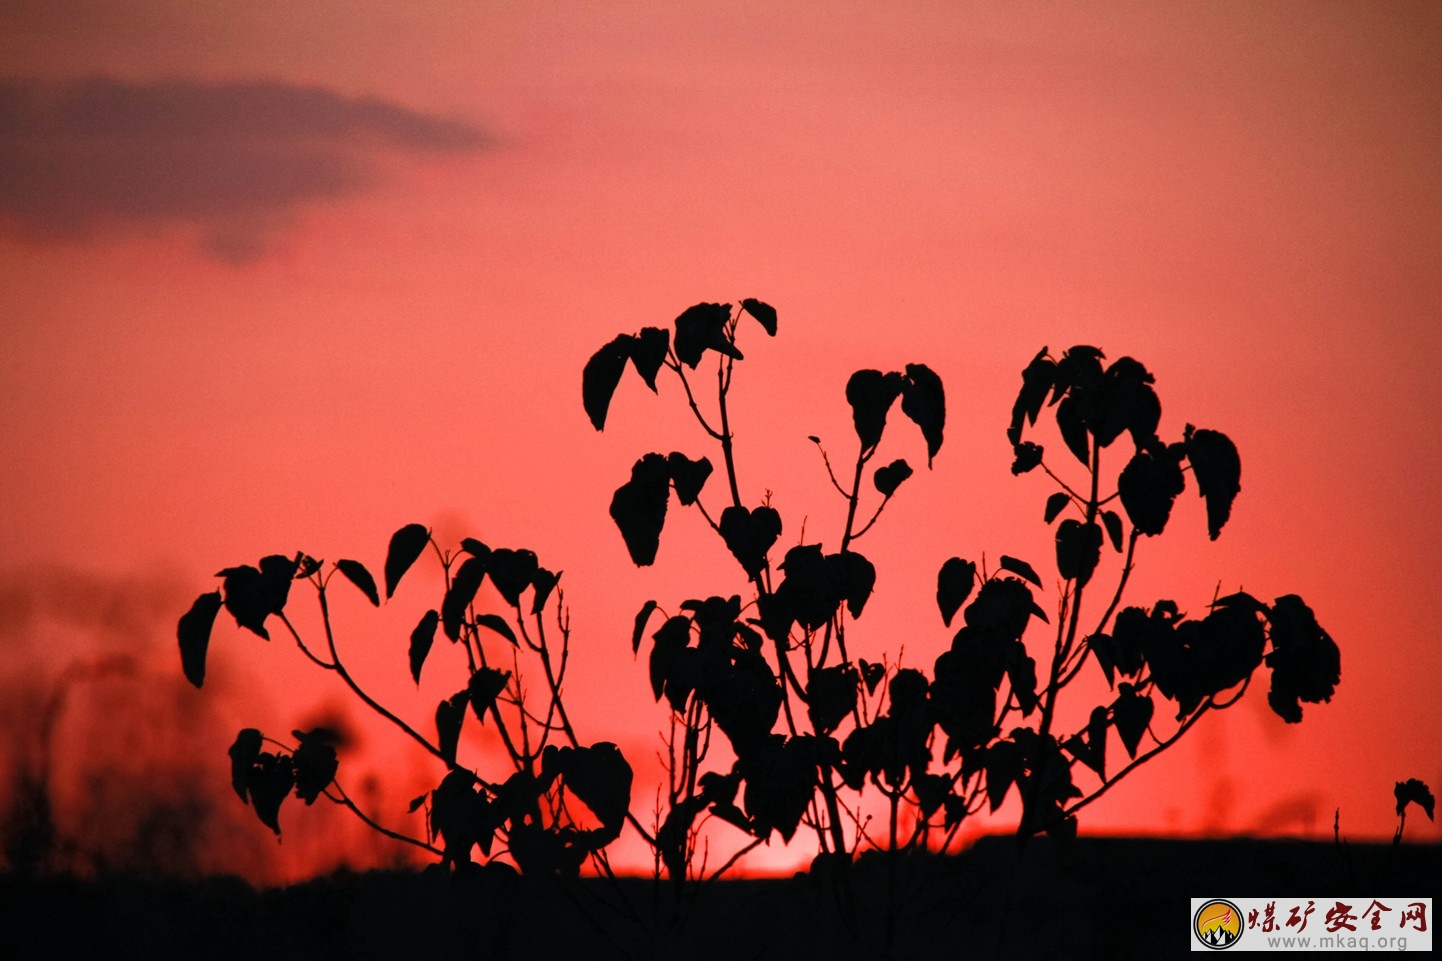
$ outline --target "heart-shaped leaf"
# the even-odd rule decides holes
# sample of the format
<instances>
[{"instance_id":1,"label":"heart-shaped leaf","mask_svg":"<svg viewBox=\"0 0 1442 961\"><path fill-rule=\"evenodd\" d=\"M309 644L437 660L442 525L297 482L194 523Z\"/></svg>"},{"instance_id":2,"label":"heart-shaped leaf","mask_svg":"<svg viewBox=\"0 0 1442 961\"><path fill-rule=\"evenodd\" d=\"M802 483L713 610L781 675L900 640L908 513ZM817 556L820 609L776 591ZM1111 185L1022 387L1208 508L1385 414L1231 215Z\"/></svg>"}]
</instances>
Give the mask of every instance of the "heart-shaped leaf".
<instances>
[{"instance_id":1,"label":"heart-shaped leaf","mask_svg":"<svg viewBox=\"0 0 1442 961\"><path fill-rule=\"evenodd\" d=\"M656 392L655 378L665 360L670 347L670 331L660 328L648 327L642 329L631 347L631 362L649 389Z\"/></svg>"},{"instance_id":2,"label":"heart-shaped leaf","mask_svg":"<svg viewBox=\"0 0 1442 961\"><path fill-rule=\"evenodd\" d=\"M723 510L719 525L720 533L731 552L751 578L756 578L767 565L767 554L782 532L782 523L779 513L772 508L764 506L751 510L734 505Z\"/></svg>"},{"instance_id":3,"label":"heart-shaped leaf","mask_svg":"<svg viewBox=\"0 0 1442 961\"><path fill-rule=\"evenodd\" d=\"M675 489L680 503L684 506L689 506L694 503L713 470L711 462L705 456L694 462L679 452L673 452L667 456L667 466L671 482Z\"/></svg>"},{"instance_id":4,"label":"heart-shaped leaf","mask_svg":"<svg viewBox=\"0 0 1442 961\"><path fill-rule=\"evenodd\" d=\"M537 554L527 549L514 550L501 548L492 550L486 566L487 573L497 590L508 604L518 607L521 594L530 586L538 568Z\"/></svg>"},{"instance_id":5,"label":"heart-shaped leaf","mask_svg":"<svg viewBox=\"0 0 1442 961\"><path fill-rule=\"evenodd\" d=\"M945 625L949 626L953 617L970 595L975 585L976 569L974 563L954 556L945 562L938 573L937 602Z\"/></svg>"},{"instance_id":6,"label":"heart-shaped leaf","mask_svg":"<svg viewBox=\"0 0 1442 961\"><path fill-rule=\"evenodd\" d=\"M486 715L493 707L498 697L504 690L511 674L487 667L480 667L470 677L466 691L471 709L480 722L484 724Z\"/></svg>"},{"instance_id":7,"label":"heart-shaped leaf","mask_svg":"<svg viewBox=\"0 0 1442 961\"><path fill-rule=\"evenodd\" d=\"M903 482L912 476L913 470L904 459L898 459L887 465L876 469L873 480L876 488L886 498L891 497Z\"/></svg>"},{"instance_id":8,"label":"heart-shaped leaf","mask_svg":"<svg viewBox=\"0 0 1442 961\"><path fill-rule=\"evenodd\" d=\"M881 439L889 409L904 389L905 379L898 373L883 373L877 370L865 369L854 373L848 381L845 395L852 408L854 426L864 452L874 449Z\"/></svg>"},{"instance_id":9,"label":"heart-shaped leaf","mask_svg":"<svg viewBox=\"0 0 1442 961\"><path fill-rule=\"evenodd\" d=\"M664 525L670 484L670 470L666 457L650 452L634 463L631 473L631 479L615 491L610 508L610 515L620 530L632 560L638 566L649 566L654 562L659 545L659 538Z\"/></svg>"},{"instance_id":10,"label":"heart-shaped leaf","mask_svg":"<svg viewBox=\"0 0 1442 961\"><path fill-rule=\"evenodd\" d=\"M736 360L743 359L741 353L729 339L726 331L730 318L730 304L700 303L689 308L676 318L675 327L674 349L679 360L693 369L697 367L704 352L709 348Z\"/></svg>"},{"instance_id":11,"label":"heart-shaped leaf","mask_svg":"<svg viewBox=\"0 0 1442 961\"><path fill-rule=\"evenodd\" d=\"M929 469L942 443L945 423L945 400L943 384L940 377L923 364L908 364L905 369L905 383L902 396L902 410L921 430L927 444Z\"/></svg>"}]
</instances>

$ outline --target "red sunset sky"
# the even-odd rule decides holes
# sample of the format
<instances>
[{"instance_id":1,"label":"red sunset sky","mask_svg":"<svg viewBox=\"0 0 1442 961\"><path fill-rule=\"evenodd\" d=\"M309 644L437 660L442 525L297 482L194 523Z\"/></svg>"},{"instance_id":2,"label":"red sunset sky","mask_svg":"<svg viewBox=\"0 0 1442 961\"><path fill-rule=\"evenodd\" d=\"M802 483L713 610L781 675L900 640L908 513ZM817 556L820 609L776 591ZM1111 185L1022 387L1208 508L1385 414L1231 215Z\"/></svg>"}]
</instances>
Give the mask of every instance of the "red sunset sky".
<instances>
[{"instance_id":1,"label":"red sunset sky","mask_svg":"<svg viewBox=\"0 0 1442 961\"><path fill-rule=\"evenodd\" d=\"M1416 776L1442 787L1442 673L1434 565L1442 538L1442 400L1434 376L1442 344L1442 9L1433 3L707 3L57 2L22 0L0 7L0 646L6 780L66 665L126 653L135 669L77 685L57 729L61 828L81 837L121 806L185 789L210 819L211 866L278 880L330 862L319 833L345 812L284 810L285 854L229 793L224 751L241 725L283 732L351 710L343 691L288 650L218 622L205 691L184 686L173 625L220 568L297 550L381 566L389 534L406 522L535 552L564 578L576 633L570 693L582 735L646 758L665 719L627 646L641 603L745 590L734 563L695 515L673 511L655 569L634 569L606 507L645 450L710 453L671 382L657 399L628 377L599 435L581 410L581 367L615 333L668 324L691 303L761 297L781 312L777 339L744 329L734 417L744 500L772 492L793 536L835 541L845 514L806 435L842 452L854 444L843 388L853 369L926 363L946 381L949 425L935 468L910 480L864 545L881 576L857 635L860 655L927 667L949 640L934 607L935 571L947 557L1016 554L1055 578L1041 473L1014 478L1004 432L1022 369L1039 348L1090 344L1143 361L1156 376L1166 438L1189 422L1227 432L1242 451L1242 492L1222 538L1211 543L1193 485L1163 539L1143 544L1129 602L1201 610L1216 590L1303 595L1343 651L1339 693L1289 728L1269 712L1260 688L1085 812L1083 832L1330 835L1334 809L1352 839L1390 837L1393 781ZM431 599L417 582L381 613L342 593L337 618L360 675L419 726L455 685L435 674L416 693L405 670L405 637ZM356 711L342 781L382 777L376 804L395 815L442 774ZM902 429L883 451L925 462L920 438ZM346 840L351 861L383 860L388 847ZM762 852L761 868L804 861L805 850ZM1438 827L1414 817L1407 836L1436 840Z\"/></svg>"}]
</instances>

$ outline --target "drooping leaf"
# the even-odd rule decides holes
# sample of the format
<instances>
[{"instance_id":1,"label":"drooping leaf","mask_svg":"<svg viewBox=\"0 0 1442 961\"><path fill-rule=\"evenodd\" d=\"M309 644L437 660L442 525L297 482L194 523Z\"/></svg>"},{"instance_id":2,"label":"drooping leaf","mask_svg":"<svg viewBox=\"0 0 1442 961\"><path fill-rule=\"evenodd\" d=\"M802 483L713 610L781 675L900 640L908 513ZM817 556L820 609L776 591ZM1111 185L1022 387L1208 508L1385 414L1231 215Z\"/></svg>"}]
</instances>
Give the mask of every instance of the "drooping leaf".
<instances>
[{"instance_id":1,"label":"drooping leaf","mask_svg":"<svg viewBox=\"0 0 1442 961\"><path fill-rule=\"evenodd\" d=\"M1410 779L1405 782L1396 782L1394 792L1396 803L1396 814L1403 816L1407 803L1416 803L1421 807L1430 821L1434 819L1435 799L1429 787L1419 779Z\"/></svg>"},{"instance_id":2,"label":"drooping leaf","mask_svg":"<svg viewBox=\"0 0 1442 961\"><path fill-rule=\"evenodd\" d=\"M1089 581L1099 561L1103 536L1101 528L1096 523L1085 523L1072 519L1066 519L1058 527L1055 540L1058 570L1064 580L1076 579L1078 587L1084 587Z\"/></svg>"},{"instance_id":3,"label":"drooping leaf","mask_svg":"<svg viewBox=\"0 0 1442 961\"><path fill-rule=\"evenodd\" d=\"M585 411L596 430L603 430L611 401L625 368L626 363L633 355L633 349L637 342L635 337L623 333L601 348L592 356L583 369L583 403Z\"/></svg>"},{"instance_id":4,"label":"drooping leaf","mask_svg":"<svg viewBox=\"0 0 1442 961\"><path fill-rule=\"evenodd\" d=\"M661 328L647 327L641 330L631 346L631 360L634 367L649 389L656 393L656 376L665 359L670 348L670 331Z\"/></svg>"},{"instance_id":5,"label":"drooping leaf","mask_svg":"<svg viewBox=\"0 0 1442 961\"><path fill-rule=\"evenodd\" d=\"M723 510L719 523L720 532L728 548L750 577L756 578L767 565L767 554L781 534L782 528L781 517L777 511L767 506L762 506L752 510L733 505Z\"/></svg>"},{"instance_id":6,"label":"drooping leaf","mask_svg":"<svg viewBox=\"0 0 1442 961\"><path fill-rule=\"evenodd\" d=\"M202 687L205 675L207 653L214 622L222 603L220 591L214 591L198 596L188 611L178 621L177 632L183 671L187 680L197 688Z\"/></svg>"},{"instance_id":7,"label":"drooping leaf","mask_svg":"<svg viewBox=\"0 0 1442 961\"><path fill-rule=\"evenodd\" d=\"M602 823L599 836L589 841L598 848L618 836L630 806L633 771L615 743L601 742L587 747L574 748L560 747L557 751L561 776L567 788L579 798Z\"/></svg>"},{"instance_id":8,"label":"drooping leaf","mask_svg":"<svg viewBox=\"0 0 1442 961\"><path fill-rule=\"evenodd\" d=\"M1269 618L1272 650L1264 658L1273 671L1268 701L1273 710L1288 723L1299 723L1302 716L1300 702L1317 703L1330 700L1340 679L1340 653L1336 644L1317 622L1314 614L1298 595L1286 595L1275 600Z\"/></svg>"},{"instance_id":9,"label":"drooping leaf","mask_svg":"<svg viewBox=\"0 0 1442 961\"><path fill-rule=\"evenodd\" d=\"M1012 641L1020 641L1032 616L1045 617L1036 604L1031 592L1023 581L1012 578L992 578L981 585L980 591L964 612L965 625L992 637Z\"/></svg>"},{"instance_id":10,"label":"drooping leaf","mask_svg":"<svg viewBox=\"0 0 1442 961\"><path fill-rule=\"evenodd\" d=\"M1021 750L1014 740L1000 740L993 743L985 752L984 767L986 774L987 792L992 814L1001 806L1011 785L1023 777L1023 759Z\"/></svg>"},{"instance_id":11,"label":"drooping leaf","mask_svg":"<svg viewBox=\"0 0 1442 961\"><path fill-rule=\"evenodd\" d=\"M292 757L296 796L310 806L333 781L338 769L338 762L333 732L322 727L303 732L298 730L292 732L299 744Z\"/></svg>"},{"instance_id":12,"label":"drooping leaf","mask_svg":"<svg viewBox=\"0 0 1442 961\"><path fill-rule=\"evenodd\" d=\"M474 538L466 537L461 540L461 549L484 562L489 558L491 551L488 545Z\"/></svg>"},{"instance_id":13,"label":"drooping leaf","mask_svg":"<svg viewBox=\"0 0 1442 961\"><path fill-rule=\"evenodd\" d=\"M449 764L455 764L458 743L470 694L467 688L438 704L435 717L438 736L437 746L444 760Z\"/></svg>"},{"instance_id":14,"label":"drooping leaf","mask_svg":"<svg viewBox=\"0 0 1442 961\"><path fill-rule=\"evenodd\" d=\"M443 600L441 611L441 620L447 637L454 642L459 639L461 627L465 620L467 609L473 601L486 574L486 562L476 556L465 560L455 574Z\"/></svg>"},{"instance_id":15,"label":"drooping leaf","mask_svg":"<svg viewBox=\"0 0 1442 961\"><path fill-rule=\"evenodd\" d=\"M876 688L885 675L885 668L883 664L870 663L863 659L859 662L862 679L866 685L868 694L874 694Z\"/></svg>"},{"instance_id":16,"label":"drooping leaf","mask_svg":"<svg viewBox=\"0 0 1442 961\"><path fill-rule=\"evenodd\" d=\"M249 796L249 772L258 761L263 741L262 731L254 728L247 728L240 731L228 752L231 762L231 779L233 788L240 799L248 804Z\"/></svg>"},{"instance_id":17,"label":"drooping leaf","mask_svg":"<svg viewBox=\"0 0 1442 961\"><path fill-rule=\"evenodd\" d=\"M923 364L908 364L905 369L905 383L902 396L902 410L921 430L927 444L929 469L943 441L945 421L945 400L943 384L940 377Z\"/></svg>"},{"instance_id":18,"label":"drooping leaf","mask_svg":"<svg viewBox=\"0 0 1442 961\"><path fill-rule=\"evenodd\" d=\"M1057 423L1066 446L1083 465L1090 466L1090 449L1085 412L1082 401L1074 395L1069 395L1061 401L1056 414Z\"/></svg>"},{"instance_id":19,"label":"drooping leaf","mask_svg":"<svg viewBox=\"0 0 1442 961\"><path fill-rule=\"evenodd\" d=\"M792 838L812 799L816 784L819 749L817 738L805 734L790 739L775 734L764 739L756 749L739 760L738 767L745 777L744 803L753 823L756 837L769 838L772 831L779 831L786 842Z\"/></svg>"},{"instance_id":20,"label":"drooping leaf","mask_svg":"<svg viewBox=\"0 0 1442 961\"><path fill-rule=\"evenodd\" d=\"M1007 432L1008 439L1014 446L1021 443L1024 425L1034 425L1042 406L1053 387L1056 368L1056 363L1047 356L1047 348L1043 347L1022 373L1022 386L1013 408L1011 422Z\"/></svg>"},{"instance_id":21,"label":"drooping leaf","mask_svg":"<svg viewBox=\"0 0 1442 961\"><path fill-rule=\"evenodd\" d=\"M637 654L644 631L651 614L657 609L658 605L655 600L648 600L635 617L632 641L633 656Z\"/></svg>"},{"instance_id":22,"label":"drooping leaf","mask_svg":"<svg viewBox=\"0 0 1442 961\"><path fill-rule=\"evenodd\" d=\"M1163 532L1176 498L1185 488L1185 480L1177 458L1172 450L1158 445L1156 449L1139 449L1118 477L1118 490L1123 507L1136 530L1147 536L1155 536Z\"/></svg>"},{"instance_id":23,"label":"drooping leaf","mask_svg":"<svg viewBox=\"0 0 1442 961\"><path fill-rule=\"evenodd\" d=\"M839 599L845 601L849 612L853 618L859 618L874 588L876 577L875 567L867 558L857 552L850 550L827 556L824 560L828 578Z\"/></svg>"},{"instance_id":24,"label":"drooping leaf","mask_svg":"<svg viewBox=\"0 0 1442 961\"><path fill-rule=\"evenodd\" d=\"M432 647L439 620L439 613L433 609L425 613L410 635L409 658L410 670L417 687L423 665Z\"/></svg>"},{"instance_id":25,"label":"drooping leaf","mask_svg":"<svg viewBox=\"0 0 1442 961\"><path fill-rule=\"evenodd\" d=\"M386 586L386 599L391 598L400 580L422 553L430 539L430 531L421 524L409 524L396 531L390 541L384 571Z\"/></svg>"},{"instance_id":26,"label":"drooping leaf","mask_svg":"<svg viewBox=\"0 0 1442 961\"><path fill-rule=\"evenodd\" d=\"M738 361L744 358L727 336L726 329L730 319L730 304L700 303L689 308L676 318L675 325L674 349L679 360L693 369L697 367L704 352L709 348Z\"/></svg>"},{"instance_id":27,"label":"drooping leaf","mask_svg":"<svg viewBox=\"0 0 1442 961\"><path fill-rule=\"evenodd\" d=\"M294 786L294 776L291 757L264 752L258 758L247 774L247 787L257 817L278 836L281 832L278 822L278 814L281 804Z\"/></svg>"},{"instance_id":28,"label":"drooping leaf","mask_svg":"<svg viewBox=\"0 0 1442 961\"><path fill-rule=\"evenodd\" d=\"M539 567L536 554L528 549L500 549L492 549L486 568L493 584L506 602L512 606L519 606L520 595L530 586Z\"/></svg>"},{"instance_id":29,"label":"drooping leaf","mask_svg":"<svg viewBox=\"0 0 1442 961\"><path fill-rule=\"evenodd\" d=\"M1044 523L1051 524L1060 513L1071 501L1069 495L1063 492L1057 492L1050 495L1046 503L1044 514Z\"/></svg>"},{"instance_id":30,"label":"drooping leaf","mask_svg":"<svg viewBox=\"0 0 1442 961\"><path fill-rule=\"evenodd\" d=\"M833 667L813 670L810 675L806 692L809 718L817 734L831 734L853 710L856 704L859 679L856 669L848 663Z\"/></svg>"},{"instance_id":31,"label":"drooping leaf","mask_svg":"<svg viewBox=\"0 0 1442 961\"><path fill-rule=\"evenodd\" d=\"M998 561L1001 569L1012 572L1029 581L1039 588L1042 586L1042 582L1032 566L1026 562L1003 554Z\"/></svg>"},{"instance_id":32,"label":"drooping leaf","mask_svg":"<svg viewBox=\"0 0 1442 961\"><path fill-rule=\"evenodd\" d=\"M511 675L509 671L504 672L488 667L480 667L472 674L469 680L466 693L469 697L469 704L477 719L484 725L486 713L491 710L500 694L504 691Z\"/></svg>"},{"instance_id":33,"label":"drooping leaf","mask_svg":"<svg viewBox=\"0 0 1442 961\"><path fill-rule=\"evenodd\" d=\"M689 618L677 615L670 618L652 635L654 643L649 662L649 675L654 696L657 701L662 697L673 665L682 651L686 649L691 635L691 622Z\"/></svg>"},{"instance_id":34,"label":"drooping leaf","mask_svg":"<svg viewBox=\"0 0 1442 961\"><path fill-rule=\"evenodd\" d=\"M492 613L477 614L475 621L477 627L484 627L502 636L513 645L518 645L518 639L509 624L499 615Z\"/></svg>"},{"instance_id":35,"label":"drooping leaf","mask_svg":"<svg viewBox=\"0 0 1442 961\"><path fill-rule=\"evenodd\" d=\"M559 579L563 572L553 572L546 568L537 567L531 578L531 586L533 590L533 598L531 612L534 616L542 613L551 594L559 583Z\"/></svg>"},{"instance_id":36,"label":"drooping leaf","mask_svg":"<svg viewBox=\"0 0 1442 961\"><path fill-rule=\"evenodd\" d=\"M879 468L875 471L873 479L876 489L885 497L891 497L903 482L912 476L913 470L904 459L898 459L887 465Z\"/></svg>"},{"instance_id":37,"label":"drooping leaf","mask_svg":"<svg viewBox=\"0 0 1442 961\"><path fill-rule=\"evenodd\" d=\"M1025 441L1014 445L1014 459L1010 469L1014 476L1030 472L1042 463L1044 452L1044 447L1029 441Z\"/></svg>"},{"instance_id":38,"label":"drooping leaf","mask_svg":"<svg viewBox=\"0 0 1442 961\"><path fill-rule=\"evenodd\" d=\"M676 491L678 499L683 506L689 506L694 503L713 470L711 462L705 457L693 461L678 452L673 452L667 456L667 466L670 479Z\"/></svg>"},{"instance_id":39,"label":"drooping leaf","mask_svg":"<svg viewBox=\"0 0 1442 961\"><path fill-rule=\"evenodd\" d=\"M1130 432L1138 448L1154 438L1160 417L1160 403L1152 387L1155 378L1141 363L1129 357L1122 357L1108 367L1101 382L1097 408L1097 416L1091 428L1100 446L1107 447L1123 432Z\"/></svg>"},{"instance_id":40,"label":"drooping leaf","mask_svg":"<svg viewBox=\"0 0 1442 961\"><path fill-rule=\"evenodd\" d=\"M248 629L267 640L269 635L264 623L269 616L281 613L287 600L291 581L299 565L299 558L293 560L282 555L269 555L261 559L259 569L248 565L221 570L218 575L223 577L224 605L236 620L238 626Z\"/></svg>"},{"instance_id":41,"label":"drooping leaf","mask_svg":"<svg viewBox=\"0 0 1442 961\"><path fill-rule=\"evenodd\" d=\"M938 574L937 595L937 603L945 625L949 626L953 617L970 595L975 585L976 570L975 563L954 557L947 560L942 566Z\"/></svg>"},{"instance_id":42,"label":"drooping leaf","mask_svg":"<svg viewBox=\"0 0 1442 961\"><path fill-rule=\"evenodd\" d=\"M756 319L770 336L775 336L777 332L777 312L771 305L753 298L747 298L742 301L742 308Z\"/></svg>"},{"instance_id":43,"label":"drooping leaf","mask_svg":"<svg viewBox=\"0 0 1442 961\"><path fill-rule=\"evenodd\" d=\"M1140 694L1133 685L1123 682L1118 685L1118 696L1111 706L1113 720L1119 735L1130 757L1135 759L1142 735L1146 730L1153 716L1154 706L1150 696Z\"/></svg>"},{"instance_id":44,"label":"drooping leaf","mask_svg":"<svg viewBox=\"0 0 1442 961\"><path fill-rule=\"evenodd\" d=\"M654 562L659 545L659 539L664 524L669 493L670 471L666 458L659 454L648 453L634 463L628 482L616 490L610 506L610 515L620 530L632 560L638 566L649 566Z\"/></svg>"},{"instance_id":45,"label":"drooping leaf","mask_svg":"<svg viewBox=\"0 0 1442 961\"><path fill-rule=\"evenodd\" d=\"M854 426L864 452L874 449L881 439L889 409L902 392L906 382L902 375L894 372L885 374L877 370L866 369L855 372L849 379L846 388L846 398L852 408Z\"/></svg>"},{"instance_id":46,"label":"drooping leaf","mask_svg":"<svg viewBox=\"0 0 1442 961\"><path fill-rule=\"evenodd\" d=\"M379 606L380 602L375 581L367 569L358 561L343 559L336 562L337 569L360 590L371 602L375 606Z\"/></svg>"},{"instance_id":47,"label":"drooping leaf","mask_svg":"<svg viewBox=\"0 0 1442 961\"><path fill-rule=\"evenodd\" d=\"M1115 512L1108 510L1101 512L1102 520L1109 539L1116 552L1122 552L1123 529L1121 519Z\"/></svg>"},{"instance_id":48,"label":"drooping leaf","mask_svg":"<svg viewBox=\"0 0 1442 961\"><path fill-rule=\"evenodd\" d=\"M1194 430L1189 424L1183 436L1187 459L1192 466L1200 494L1206 503L1210 539L1215 540L1230 516L1232 504L1240 489L1240 459L1236 447L1227 436L1218 432L1204 429Z\"/></svg>"}]
</instances>

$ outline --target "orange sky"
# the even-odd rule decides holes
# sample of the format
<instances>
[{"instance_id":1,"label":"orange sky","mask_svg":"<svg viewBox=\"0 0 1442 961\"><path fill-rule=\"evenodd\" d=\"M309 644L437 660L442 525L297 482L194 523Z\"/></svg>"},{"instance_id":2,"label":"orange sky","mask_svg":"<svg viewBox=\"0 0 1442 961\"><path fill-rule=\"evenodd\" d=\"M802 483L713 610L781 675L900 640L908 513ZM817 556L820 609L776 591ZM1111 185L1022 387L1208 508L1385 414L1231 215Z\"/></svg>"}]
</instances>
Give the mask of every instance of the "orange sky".
<instances>
[{"instance_id":1,"label":"orange sky","mask_svg":"<svg viewBox=\"0 0 1442 961\"><path fill-rule=\"evenodd\" d=\"M178 665L173 622L220 568L295 549L381 566L388 534L408 521L535 551L565 578L577 631L572 693L583 735L645 756L665 718L628 650L631 618L645 600L742 591L734 564L693 515L670 522L656 569L634 570L605 509L633 460L648 449L709 453L676 394L623 382L604 435L588 426L578 390L584 360L616 333L669 322L695 301L762 297L781 311L780 337L751 340L735 399L743 498L755 504L768 489L790 523L834 542L844 515L805 436L842 450L852 435L842 389L851 370L925 362L945 379L951 417L936 468L909 481L864 547L881 573L859 652L927 665L948 642L930 596L946 557L1014 554L1051 568L1043 477L1012 478L1004 430L1023 366L1039 348L1086 343L1141 359L1156 374L1166 438L1190 422L1228 432L1243 454L1242 493L1222 538L1208 542L1201 502L1189 491L1166 538L1144 545L1131 603L1170 597L1197 611L1216 589L1303 595L1343 650L1339 695L1287 729L1256 693L1085 812L1083 831L1329 833L1335 807L1353 838L1390 836L1393 780L1442 781L1436 696L1442 677L1429 563L1442 536L1442 411L1431 370L1442 349L1442 16L1434 4L877 4L665 3L588 4L36 2L0 10L0 365L0 678L16 693L96 650L137 652L156 679L107 696L145 702ZM206 692L174 697L215 714L214 760L245 723L285 731L346 701L287 651L236 631L221 618ZM409 690L403 639L429 600L418 592L378 615L342 610L371 683L422 724L446 685ZM378 731L343 760L342 777L396 763L400 747ZM440 774L412 761L392 809ZM87 107L52 108L67 82L89 79ZM75 720L71 779L88 764ZM916 463L921 441L903 433L894 451ZM11 692L6 723L24 725L23 697ZM1414 818L1409 837L1439 836Z\"/></svg>"}]
</instances>

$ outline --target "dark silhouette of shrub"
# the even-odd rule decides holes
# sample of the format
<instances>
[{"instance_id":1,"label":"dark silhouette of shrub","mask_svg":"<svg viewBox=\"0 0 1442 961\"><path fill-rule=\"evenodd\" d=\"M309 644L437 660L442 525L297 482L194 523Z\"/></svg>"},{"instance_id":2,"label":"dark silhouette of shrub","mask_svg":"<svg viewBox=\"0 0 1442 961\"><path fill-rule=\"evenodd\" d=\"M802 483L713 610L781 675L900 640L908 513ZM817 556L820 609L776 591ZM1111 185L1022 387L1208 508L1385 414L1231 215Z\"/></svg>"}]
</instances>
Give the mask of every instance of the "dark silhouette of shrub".
<instances>
[{"instance_id":1,"label":"dark silhouette of shrub","mask_svg":"<svg viewBox=\"0 0 1442 961\"><path fill-rule=\"evenodd\" d=\"M1286 722L1300 722L1303 704L1329 700L1341 675L1338 649L1300 597L1285 594L1268 603L1243 592L1214 598L1196 618L1172 600L1123 605L1141 541L1164 533L1189 474L1205 504L1208 534L1218 538L1240 488L1240 458L1226 434L1189 425L1172 443L1157 437L1161 408L1151 372L1129 356L1107 363L1099 348L1076 345L1055 358L1044 348L1026 366L1007 432L1015 475L1041 469L1055 484L1042 516L1054 529L1059 598L1050 617L1035 593L1045 582L1031 563L1002 553L994 565L953 556L938 568L935 602L953 641L926 672L851 657L848 641L872 594L877 570L856 546L915 471L906 460L879 456L894 409L920 429L930 468L943 447L947 409L943 381L922 363L898 371L858 370L844 386L856 434L856 455L839 477L820 438L810 438L847 509L844 528L830 544L791 539L778 509L742 500L728 400L744 321L777 334L777 311L748 298L739 305L699 303L677 316L673 330L651 327L616 337L592 356L582 375L583 409L599 431L628 364L654 393L663 374L674 376L701 431L720 450L721 510L702 502L717 467L677 451L643 453L613 497L609 511L636 565L654 563L673 491L680 508L698 510L740 568L746 588L682 601L671 610L648 600L635 618L632 651L645 656L653 693L669 715L665 800L648 826L631 811L632 770L614 744L581 742L563 705L570 623L559 578L527 550L494 549L472 538L444 550L420 524L397 530L384 563L385 599L429 547L444 573L444 593L411 634L410 669L417 682L438 631L466 652L467 677L436 709L433 735L421 732L369 696L345 669L328 612L336 572L378 607L380 588L364 564L348 559L327 566L303 552L221 570L222 589L202 595L178 625L182 667L200 686L213 622L223 606L240 626L265 638L276 621L318 668L336 673L357 697L435 757L448 773L410 808L427 812L423 837L380 826L338 787L336 754L323 730L293 732L293 744L244 729L231 748L235 791L277 833L280 807L292 794L309 805L322 796L455 868L506 853L523 872L574 876L587 860L608 875L605 850L628 822L650 846L678 892L717 876L774 833L791 842L803 827L816 836L815 872L843 875L858 850L946 851L967 818L1016 794L1022 807L1017 834L1074 838L1079 812L1214 711L1234 704L1263 666L1269 669L1268 703ZM1113 691L1078 730L1058 730L1063 695L1091 661ZM498 731L507 759L499 771L474 769L456 758L467 713ZM315 589L325 634L323 647L305 642L284 612L297 579ZM732 857L709 874L697 854L699 831L709 817L730 823L742 836ZM1047 411L1082 482L1068 483L1036 433ZM887 823L879 833L859 816L863 793L885 800ZM487 577L506 605L499 613L478 608L478 590ZM703 394L699 368L714 360L714 405ZM488 660L483 637L509 644L506 662ZM542 681L529 696L522 675Z\"/></svg>"}]
</instances>

